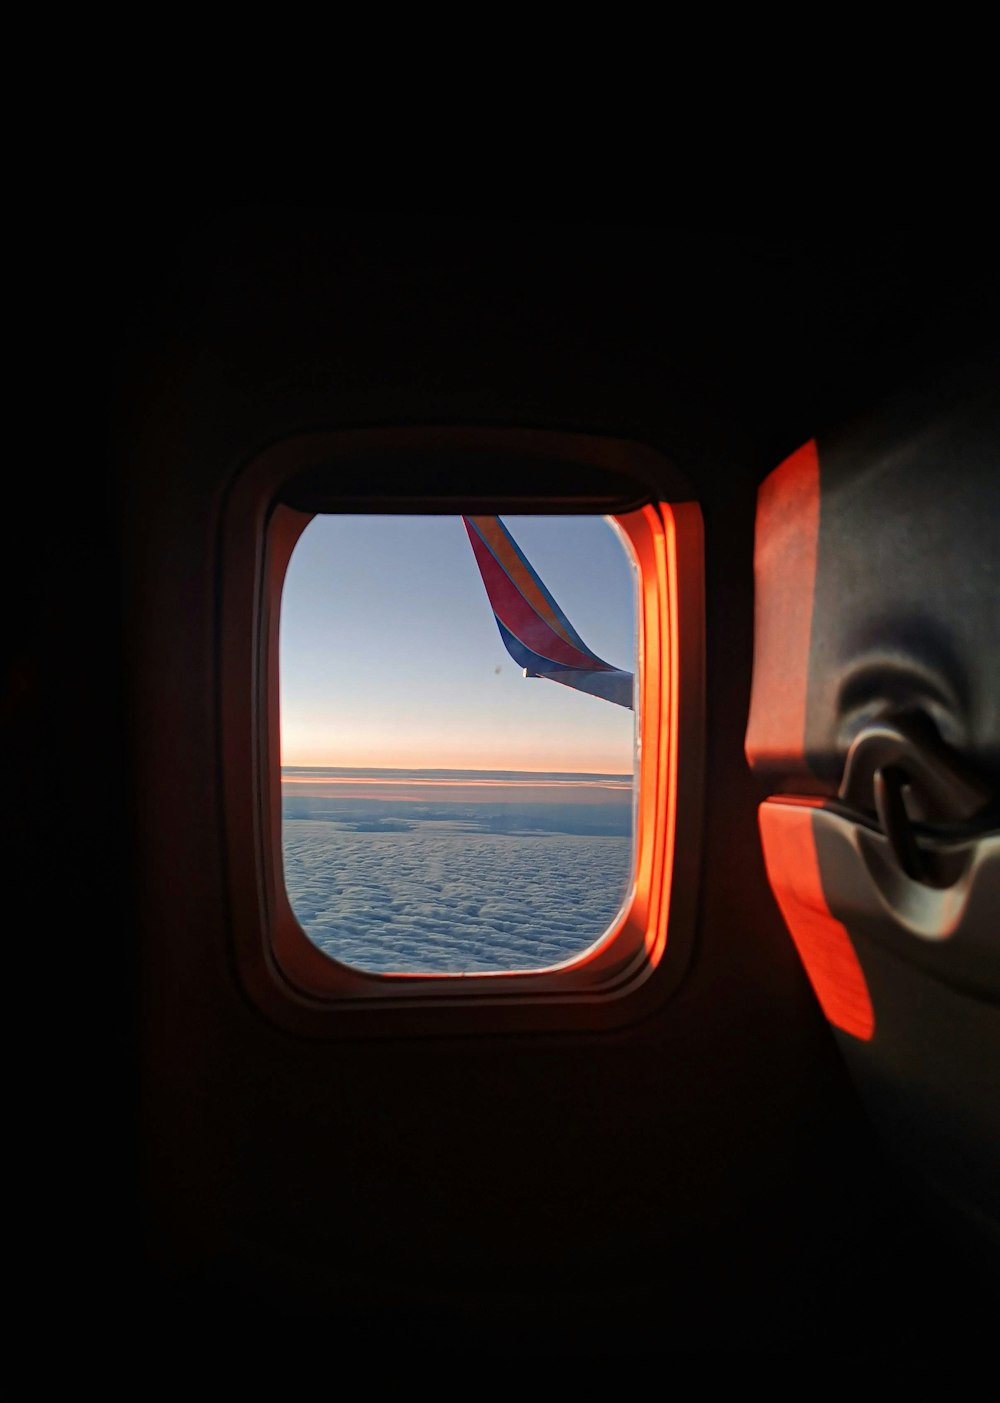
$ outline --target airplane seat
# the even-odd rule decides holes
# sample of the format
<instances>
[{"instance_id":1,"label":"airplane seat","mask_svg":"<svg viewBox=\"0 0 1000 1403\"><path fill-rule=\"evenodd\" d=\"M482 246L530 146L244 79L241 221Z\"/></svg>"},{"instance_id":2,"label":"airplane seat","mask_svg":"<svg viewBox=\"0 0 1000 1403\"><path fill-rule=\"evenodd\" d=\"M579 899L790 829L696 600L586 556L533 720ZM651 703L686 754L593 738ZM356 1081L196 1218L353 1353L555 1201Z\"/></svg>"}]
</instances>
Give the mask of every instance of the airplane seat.
<instances>
[{"instance_id":1,"label":"airplane seat","mask_svg":"<svg viewBox=\"0 0 1000 1403\"><path fill-rule=\"evenodd\" d=\"M772 471L759 487L755 542L755 642L746 756L766 795L759 809L759 831L771 888L871 1121L914 1204L1000 1281L1000 763L1000 404L997 367L979 364L920 386L838 432L818 434Z\"/></svg>"}]
</instances>

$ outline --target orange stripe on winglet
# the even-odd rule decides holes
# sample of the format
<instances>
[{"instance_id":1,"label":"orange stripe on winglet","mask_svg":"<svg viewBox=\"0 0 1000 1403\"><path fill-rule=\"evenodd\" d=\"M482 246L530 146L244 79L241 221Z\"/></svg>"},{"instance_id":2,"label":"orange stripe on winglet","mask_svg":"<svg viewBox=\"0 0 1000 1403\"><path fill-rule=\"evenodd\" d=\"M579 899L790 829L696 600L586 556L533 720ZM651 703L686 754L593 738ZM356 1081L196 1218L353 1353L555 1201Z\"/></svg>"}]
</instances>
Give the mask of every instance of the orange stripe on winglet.
<instances>
[{"instance_id":1,"label":"orange stripe on winglet","mask_svg":"<svg viewBox=\"0 0 1000 1403\"><path fill-rule=\"evenodd\" d=\"M759 488L755 527L755 614L754 659L746 754L750 767L771 772L800 772L804 769L807 689L820 512L820 472L816 440L809 440L770 474Z\"/></svg>"},{"instance_id":2,"label":"orange stripe on winglet","mask_svg":"<svg viewBox=\"0 0 1000 1403\"><path fill-rule=\"evenodd\" d=\"M874 1013L864 975L846 927L831 914L824 895L812 826L812 806L764 802L759 808L759 822L765 863L772 890L826 1018L837 1028L867 1042L873 1037L875 1024Z\"/></svg>"}]
</instances>

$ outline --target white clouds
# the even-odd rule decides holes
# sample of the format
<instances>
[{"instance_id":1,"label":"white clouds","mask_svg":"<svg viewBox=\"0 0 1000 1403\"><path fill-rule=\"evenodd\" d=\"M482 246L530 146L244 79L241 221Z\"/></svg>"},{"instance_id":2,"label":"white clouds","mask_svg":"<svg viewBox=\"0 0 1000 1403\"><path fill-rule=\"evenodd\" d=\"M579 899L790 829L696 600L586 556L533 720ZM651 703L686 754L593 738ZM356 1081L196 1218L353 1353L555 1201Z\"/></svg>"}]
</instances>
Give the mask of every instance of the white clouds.
<instances>
[{"instance_id":1,"label":"white clouds","mask_svg":"<svg viewBox=\"0 0 1000 1403\"><path fill-rule=\"evenodd\" d=\"M630 878L631 841L627 838L550 834L530 836L443 832L438 826L417 824L410 833L351 832L323 820L286 820L284 827L285 875L291 906L311 941L334 958L372 972L449 973L523 970L548 966L579 954L601 936L617 915Z\"/></svg>"}]
</instances>

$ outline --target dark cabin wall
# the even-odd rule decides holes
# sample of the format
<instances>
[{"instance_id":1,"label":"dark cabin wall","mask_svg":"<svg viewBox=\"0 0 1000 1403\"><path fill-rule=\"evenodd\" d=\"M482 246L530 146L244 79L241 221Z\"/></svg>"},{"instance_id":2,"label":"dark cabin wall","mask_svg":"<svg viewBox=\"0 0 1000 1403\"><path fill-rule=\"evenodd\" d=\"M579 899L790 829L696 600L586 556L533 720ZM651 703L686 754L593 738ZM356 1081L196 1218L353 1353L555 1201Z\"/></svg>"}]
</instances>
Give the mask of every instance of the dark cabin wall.
<instances>
[{"instance_id":1,"label":"dark cabin wall","mask_svg":"<svg viewBox=\"0 0 1000 1403\"><path fill-rule=\"evenodd\" d=\"M87 992L74 1114L103 1163L93 1177L94 1224L71 1214L80 1280L95 1248L121 1273L121 1305L155 1340L165 1319L201 1325L245 1309L415 1334L442 1328L473 1342L540 1309L577 1344L580 1314L599 1306L615 1324L668 1343L767 1340L777 1312L789 1334L809 1340L862 1253L869 1292L888 1279L899 1289L885 1166L765 886L754 819L759 794L742 758L752 650L752 527L756 482L803 440L935 365L942 333L971 328L976 288L938 269L931 301L916 263L877 247L864 265L805 244L761 243L651 227L438 223L274 209L202 212L165 230L150 216L108 235L114 329L108 367L110 501L82 490L53 534L55 560L39 581L40 627L62 636L84 692L67 718L56 666L43 660L32 722L40 748L59 722L68 741L50 776L90 794L96 764L105 778L102 810L70 860L77 902L105 913L99 954L60 950L66 984ZM494 423L612 433L659 447L693 480L705 512L708 625L708 797L700 916L694 967L675 1000L640 1026L612 1035L350 1044L320 1049L263 1026L237 990L228 961L212 686L215 565L220 501L233 472L266 442L299 429L413 422ZM97 630L78 629L79 596L62 583L90 578ZM41 819L34 768L18 750L23 805ZM20 855L35 882L52 876L27 841Z\"/></svg>"}]
</instances>

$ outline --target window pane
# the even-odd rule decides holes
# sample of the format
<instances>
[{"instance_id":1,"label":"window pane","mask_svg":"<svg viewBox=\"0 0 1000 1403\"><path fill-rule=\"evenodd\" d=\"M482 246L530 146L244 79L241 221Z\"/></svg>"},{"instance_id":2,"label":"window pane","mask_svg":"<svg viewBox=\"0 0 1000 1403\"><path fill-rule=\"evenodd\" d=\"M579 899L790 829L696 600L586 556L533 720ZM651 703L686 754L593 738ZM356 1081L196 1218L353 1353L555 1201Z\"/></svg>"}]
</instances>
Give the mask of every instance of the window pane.
<instances>
[{"instance_id":1,"label":"window pane","mask_svg":"<svg viewBox=\"0 0 1000 1403\"><path fill-rule=\"evenodd\" d=\"M618 915L631 883L636 727L628 675L636 672L636 577L630 553L615 527L604 517L442 517L318 516L306 527L292 554L281 599L280 681L284 872L290 906L311 941L331 957L369 973L453 974L537 970L577 957L602 937Z\"/></svg>"}]
</instances>

